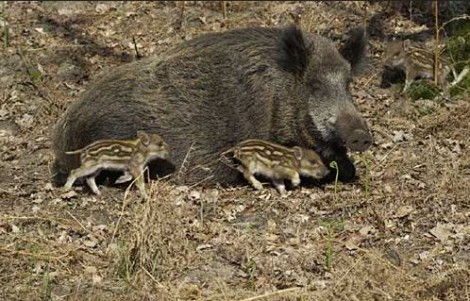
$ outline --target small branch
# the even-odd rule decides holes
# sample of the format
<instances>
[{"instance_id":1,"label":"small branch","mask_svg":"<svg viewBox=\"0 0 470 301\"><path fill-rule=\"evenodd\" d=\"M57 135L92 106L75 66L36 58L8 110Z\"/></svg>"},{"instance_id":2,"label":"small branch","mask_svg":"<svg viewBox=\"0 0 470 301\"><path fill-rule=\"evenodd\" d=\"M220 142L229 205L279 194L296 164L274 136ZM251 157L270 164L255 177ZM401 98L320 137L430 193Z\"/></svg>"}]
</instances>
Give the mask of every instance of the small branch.
<instances>
[{"instance_id":1,"label":"small branch","mask_svg":"<svg viewBox=\"0 0 470 301\"><path fill-rule=\"evenodd\" d=\"M180 16L180 29L183 29L184 25L184 21L185 7L185 2L187 1L182 1L182 4Z\"/></svg>"},{"instance_id":2,"label":"small branch","mask_svg":"<svg viewBox=\"0 0 470 301\"><path fill-rule=\"evenodd\" d=\"M51 255L56 255L56 253L48 252L50 253L38 253L38 254L22 251L11 250L7 248L0 248L0 253L9 253L9 255L19 255L33 257L38 259L47 260L59 260L68 256L70 252L68 252L59 256L53 256Z\"/></svg>"},{"instance_id":3,"label":"small branch","mask_svg":"<svg viewBox=\"0 0 470 301\"><path fill-rule=\"evenodd\" d=\"M130 190L137 180L139 180L140 177L144 177L144 173L142 173L138 178L133 179L126 189L124 195L123 204L121 208L120 216L119 217L115 227L111 238L111 242L113 242L117 234L122 218L124 215L126 206L130 203L130 200L128 199L128 195L130 191ZM146 167L144 171L147 170L148 172L148 167Z\"/></svg>"},{"instance_id":4,"label":"small branch","mask_svg":"<svg viewBox=\"0 0 470 301\"><path fill-rule=\"evenodd\" d=\"M141 267L145 274L147 274L150 278L159 288L163 289L168 292L167 288L158 281L146 268L142 266L143 267Z\"/></svg>"},{"instance_id":5,"label":"small branch","mask_svg":"<svg viewBox=\"0 0 470 301\"><path fill-rule=\"evenodd\" d=\"M66 211L67 214L78 223L81 228L85 230L85 231L91 235L95 235L102 239L102 240L106 240L104 239L106 238L98 233L92 233L94 232L88 229L74 216L68 211Z\"/></svg>"},{"instance_id":6,"label":"small branch","mask_svg":"<svg viewBox=\"0 0 470 301\"><path fill-rule=\"evenodd\" d=\"M435 0L434 3L435 13L435 35L434 56L434 83L437 87L438 82L439 62L439 34L438 13L438 0Z\"/></svg>"},{"instance_id":7,"label":"small branch","mask_svg":"<svg viewBox=\"0 0 470 301\"><path fill-rule=\"evenodd\" d=\"M135 51L136 53L136 59L138 60L142 58L142 57L139 52L138 49L137 44L135 38L136 37L132 37L133 42Z\"/></svg>"},{"instance_id":8,"label":"small branch","mask_svg":"<svg viewBox=\"0 0 470 301\"><path fill-rule=\"evenodd\" d=\"M193 147L195 143L194 141L189 148L188 151L185 156L182 163L180 168L178 172L178 176L179 176L184 172L186 167L185 168L185 164L186 164L191 151L192 151Z\"/></svg>"},{"instance_id":9,"label":"small branch","mask_svg":"<svg viewBox=\"0 0 470 301\"><path fill-rule=\"evenodd\" d=\"M465 14L465 15L460 16L453 18L452 19L445 22L439 27L439 31L442 31L440 30L444 29L444 27L450 23L455 22L453 21L464 20L470 19L470 16Z\"/></svg>"},{"instance_id":10,"label":"small branch","mask_svg":"<svg viewBox=\"0 0 470 301\"><path fill-rule=\"evenodd\" d=\"M249 298L241 300L239 301L252 301L262 299L269 297L271 297L282 294L295 291L300 290L300 287L291 287L293 288L289 288L272 292L264 293L266 294L256 296Z\"/></svg>"},{"instance_id":11,"label":"small branch","mask_svg":"<svg viewBox=\"0 0 470 301\"><path fill-rule=\"evenodd\" d=\"M223 19L225 20L227 15L226 2L227 1L221 1L221 6L223 15Z\"/></svg>"},{"instance_id":12,"label":"small branch","mask_svg":"<svg viewBox=\"0 0 470 301\"><path fill-rule=\"evenodd\" d=\"M450 87L452 87L456 85L461 81L463 80L463 79L469 72L470 71L469 66L466 66L454 80L450 83Z\"/></svg>"}]
</instances>

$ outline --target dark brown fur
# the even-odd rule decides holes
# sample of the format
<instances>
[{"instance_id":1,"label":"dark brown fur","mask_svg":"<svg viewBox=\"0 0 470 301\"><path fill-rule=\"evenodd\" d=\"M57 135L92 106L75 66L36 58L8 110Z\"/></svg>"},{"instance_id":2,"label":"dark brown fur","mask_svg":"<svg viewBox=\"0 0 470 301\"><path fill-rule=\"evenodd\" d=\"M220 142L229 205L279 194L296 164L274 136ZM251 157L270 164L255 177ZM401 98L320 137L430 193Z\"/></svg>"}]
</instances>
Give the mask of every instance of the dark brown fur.
<instances>
[{"instance_id":1,"label":"dark brown fur","mask_svg":"<svg viewBox=\"0 0 470 301\"><path fill-rule=\"evenodd\" d=\"M55 169L56 183L60 184L67 173L79 165L78 159L67 156L63 152L80 148L98 139L128 139L138 130L160 133L172 150L171 162L178 171L184 160L187 168L182 180L190 184L211 176L213 181L232 182L237 178L237 172L220 163L216 164L219 153L243 140L254 138L266 140L288 146L296 145L313 148L320 153L327 164L334 159L339 165L340 179L350 181L355 175L354 166L347 156L346 147L354 148L351 137L358 131L362 151L366 149L372 140L365 122L354 108L348 86L352 71L357 70L364 56L366 40L356 33L351 37L358 40L344 43L350 48L340 50L343 55L355 60L348 63L328 39L312 34L306 34L293 26L286 29L272 28L247 28L218 33L205 34L177 46L165 54L118 67L90 85L81 98L72 104L56 126L53 138L53 148L56 156ZM338 121L339 116L349 116L340 127Z\"/></svg>"}]
</instances>

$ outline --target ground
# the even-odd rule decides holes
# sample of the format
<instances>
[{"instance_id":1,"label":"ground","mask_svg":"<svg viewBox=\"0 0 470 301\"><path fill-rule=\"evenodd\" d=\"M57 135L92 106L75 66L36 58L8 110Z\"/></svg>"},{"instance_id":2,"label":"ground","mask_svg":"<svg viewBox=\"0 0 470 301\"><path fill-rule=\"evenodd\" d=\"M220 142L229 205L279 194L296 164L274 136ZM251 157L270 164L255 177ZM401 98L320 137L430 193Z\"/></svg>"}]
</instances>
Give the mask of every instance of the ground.
<instances>
[{"instance_id":1,"label":"ground","mask_svg":"<svg viewBox=\"0 0 470 301\"><path fill-rule=\"evenodd\" d=\"M355 183L297 188L282 199L269 185L259 193L247 185L234 187L176 186L163 180L151 182L151 199L142 201L135 187L102 187L102 196L96 196L80 186L68 194L51 184L50 166L53 159L50 147L51 128L69 104L77 99L102 70L161 52L178 43L204 32L222 31L245 26L278 26L291 22L299 15L303 28L339 40L346 29L365 22L365 18L383 10L383 6L361 2L228 2L225 19L220 3L187 1L183 11L183 2L2 2L0 20L2 39L0 73L0 300L449 300L470 300L470 165L468 132L470 116L468 92L445 101L410 101L393 88L380 88L384 43L383 36L373 34L369 44L370 68L354 81L353 92L357 108L365 116L374 136L374 145L365 153L352 155L356 162L359 178ZM405 16L393 15L382 19L387 36L424 29Z\"/></svg>"}]
</instances>

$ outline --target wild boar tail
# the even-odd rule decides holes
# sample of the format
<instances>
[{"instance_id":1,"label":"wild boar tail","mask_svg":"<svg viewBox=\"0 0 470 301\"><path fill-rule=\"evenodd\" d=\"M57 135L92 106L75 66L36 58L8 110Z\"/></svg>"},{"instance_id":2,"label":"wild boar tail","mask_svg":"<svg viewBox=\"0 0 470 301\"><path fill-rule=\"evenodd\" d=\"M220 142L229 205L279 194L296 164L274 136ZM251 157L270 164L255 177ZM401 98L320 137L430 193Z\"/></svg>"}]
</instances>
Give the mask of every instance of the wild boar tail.
<instances>
[{"instance_id":1,"label":"wild boar tail","mask_svg":"<svg viewBox=\"0 0 470 301\"><path fill-rule=\"evenodd\" d=\"M236 148L230 148L230 149L223 151L225 152L220 153L220 157L222 158L226 158L227 155L232 154L234 153L235 149Z\"/></svg>"},{"instance_id":2,"label":"wild boar tail","mask_svg":"<svg viewBox=\"0 0 470 301\"><path fill-rule=\"evenodd\" d=\"M63 186L66 182L68 175L68 174L66 170L56 159L53 163L51 172L52 172L51 178L52 180L53 185L57 187Z\"/></svg>"},{"instance_id":3,"label":"wild boar tail","mask_svg":"<svg viewBox=\"0 0 470 301\"><path fill-rule=\"evenodd\" d=\"M52 182L55 186L59 187L64 185L66 181L68 175L68 171L66 165L65 150L66 142L63 136L64 126L63 119L57 123L53 130L53 133L51 139L52 143L52 147L54 154L54 161L52 166L51 173Z\"/></svg>"}]
</instances>

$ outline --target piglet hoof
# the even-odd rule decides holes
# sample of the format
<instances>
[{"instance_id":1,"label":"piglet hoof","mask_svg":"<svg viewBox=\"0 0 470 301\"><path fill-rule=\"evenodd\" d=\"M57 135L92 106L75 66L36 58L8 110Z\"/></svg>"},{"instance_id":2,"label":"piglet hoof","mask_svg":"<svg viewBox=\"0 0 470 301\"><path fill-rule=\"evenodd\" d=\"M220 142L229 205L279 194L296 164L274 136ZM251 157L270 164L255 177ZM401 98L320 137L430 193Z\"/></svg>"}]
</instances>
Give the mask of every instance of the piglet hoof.
<instances>
[{"instance_id":1,"label":"piglet hoof","mask_svg":"<svg viewBox=\"0 0 470 301\"><path fill-rule=\"evenodd\" d=\"M257 190L261 190L263 189L263 185L255 178L251 175L249 176L245 176L250 184Z\"/></svg>"},{"instance_id":2,"label":"piglet hoof","mask_svg":"<svg viewBox=\"0 0 470 301\"><path fill-rule=\"evenodd\" d=\"M63 194L63 196L67 196L74 195L75 193L72 188L64 188L62 189L61 190L61 194Z\"/></svg>"},{"instance_id":3,"label":"piglet hoof","mask_svg":"<svg viewBox=\"0 0 470 301\"><path fill-rule=\"evenodd\" d=\"M300 178L298 179L294 179L291 181L292 187L295 187L299 186L301 182Z\"/></svg>"},{"instance_id":4,"label":"piglet hoof","mask_svg":"<svg viewBox=\"0 0 470 301\"><path fill-rule=\"evenodd\" d=\"M277 184L276 189L282 197L286 197L287 196L287 192L285 188L285 185L281 184L283 185L278 185Z\"/></svg>"},{"instance_id":5,"label":"piglet hoof","mask_svg":"<svg viewBox=\"0 0 470 301\"><path fill-rule=\"evenodd\" d=\"M255 182L251 184L254 186L253 187L257 190L261 190L263 189L263 185L259 182Z\"/></svg>"}]
</instances>

